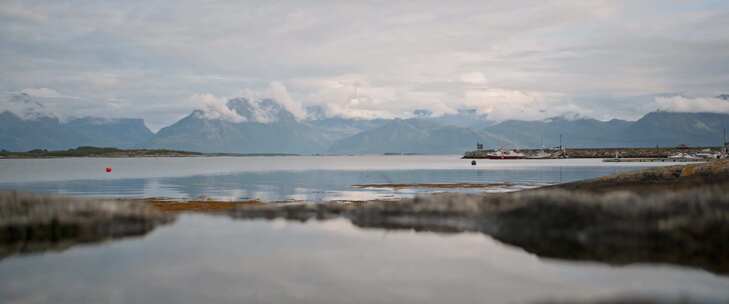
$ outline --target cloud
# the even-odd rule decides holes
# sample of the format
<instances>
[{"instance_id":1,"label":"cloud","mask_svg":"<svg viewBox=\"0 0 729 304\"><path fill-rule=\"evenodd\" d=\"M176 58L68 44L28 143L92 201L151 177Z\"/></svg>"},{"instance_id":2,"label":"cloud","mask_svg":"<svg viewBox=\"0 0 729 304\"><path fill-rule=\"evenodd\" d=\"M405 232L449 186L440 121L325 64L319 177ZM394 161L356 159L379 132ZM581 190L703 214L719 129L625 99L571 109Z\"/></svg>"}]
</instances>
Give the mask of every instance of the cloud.
<instances>
[{"instance_id":1,"label":"cloud","mask_svg":"<svg viewBox=\"0 0 729 304\"><path fill-rule=\"evenodd\" d=\"M699 97L693 98L681 96L673 96L671 97L658 97L654 100L659 110L673 112L684 112L699 113L703 112L718 113L729 113L729 101L717 98Z\"/></svg>"},{"instance_id":2,"label":"cloud","mask_svg":"<svg viewBox=\"0 0 729 304\"><path fill-rule=\"evenodd\" d=\"M46 98L68 98L68 97L61 94L57 91L53 89L47 88L27 88L20 91L23 93L30 95L30 96Z\"/></svg>"},{"instance_id":3,"label":"cloud","mask_svg":"<svg viewBox=\"0 0 729 304\"><path fill-rule=\"evenodd\" d=\"M48 18L48 16L39 10L25 7L11 3L4 3L0 8L0 15L9 18L16 18L21 20L25 20L37 23L46 22Z\"/></svg>"},{"instance_id":4,"label":"cloud","mask_svg":"<svg viewBox=\"0 0 729 304\"><path fill-rule=\"evenodd\" d=\"M593 114L588 110L583 108L573 103L565 101L561 93L524 91L494 88L488 89L469 90L465 92L465 104L470 107L477 109L480 113L487 114L488 119L496 121L500 121L512 119L525 120L541 120L546 118L558 116L573 117L591 116L584 113Z\"/></svg>"},{"instance_id":5,"label":"cloud","mask_svg":"<svg viewBox=\"0 0 729 304\"><path fill-rule=\"evenodd\" d=\"M471 84L482 84L486 82L487 80L485 76L482 73L478 72L469 72L471 73L467 73L461 74L460 78L463 82Z\"/></svg>"},{"instance_id":6,"label":"cloud","mask_svg":"<svg viewBox=\"0 0 729 304\"><path fill-rule=\"evenodd\" d=\"M395 86L384 83L378 83L365 75L357 74L345 74L332 77L298 79L290 82L296 90L308 92L298 97L301 99L310 100L309 106L317 106L323 109L326 115L331 116L362 119L403 117L412 116L415 109L428 109L435 115L439 115L456 112L458 100L456 96L449 96L447 92L420 88L416 86Z\"/></svg>"},{"instance_id":7,"label":"cloud","mask_svg":"<svg viewBox=\"0 0 729 304\"><path fill-rule=\"evenodd\" d=\"M62 105L68 113L104 108L108 100L123 100L113 115L144 117L153 127L167 125L200 105L187 98L204 91L214 96L240 96L241 87L276 98L300 119L306 106L323 105L329 114L353 117L399 117L409 115L416 109L429 109L436 115L451 112L474 103L500 117L540 117L540 113L556 114L558 110L605 117L636 118L655 103L652 97L632 100L631 96L652 96L668 92L684 92L696 97L724 91L729 80L729 34L726 30L729 1L709 3L666 0L665 9L655 10L655 3L639 1L556 1L522 0L485 4L478 1L463 1L456 4L393 2L384 11L378 2L297 2L252 4L246 1L217 2L206 6L189 0L163 0L141 6L127 1L88 3L71 7L62 1L5 1L0 8L0 91L17 92L26 88L49 88L96 103L76 102ZM50 97L52 92L34 92ZM510 100L505 106L498 99Z\"/></svg>"},{"instance_id":8,"label":"cloud","mask_svg":"<svg viewBox=\"0 0 729 304\"><path fill-rule=\"evenodd\" d=\"M269 92L271 97L286 108L290 112L298 119L305 119L307 115L306 111L301 103L293 100L289 94L287 88L281 82L276 81L269 83Z\"/></svg>"},{"instance_id":9,"label":"cloud","mask_svg":"<svg viewBox=\"0 0 729 304\"><path fill-rule=\"evenodd\" d=\"M194 94L188 98L193 102L199 104L199 109L202 116L207 119L219 119L237 123L244 122L245 118L241 116L237 113L226 106L226 99L222 97L218 97L208 93L204 93L202 94Z\"/></svg>"}]
</instances>

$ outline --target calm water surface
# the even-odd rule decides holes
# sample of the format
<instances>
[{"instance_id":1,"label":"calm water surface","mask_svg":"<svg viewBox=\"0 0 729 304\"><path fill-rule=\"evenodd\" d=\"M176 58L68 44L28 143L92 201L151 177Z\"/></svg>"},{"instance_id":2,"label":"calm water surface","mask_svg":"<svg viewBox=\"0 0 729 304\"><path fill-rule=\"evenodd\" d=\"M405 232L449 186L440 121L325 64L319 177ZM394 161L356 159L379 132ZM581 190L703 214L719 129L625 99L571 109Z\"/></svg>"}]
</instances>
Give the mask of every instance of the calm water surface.
<instances>
[{"instance_id":1,"label":"calm water surface","mask_svg":"<svg viewBox=\"0 0 729 304\"><path fill-rule=\"evenodd\" d=\"M534 160L498 161L480 160L476 167L456 155L448 156L313 156L291 157L135 158L100 158L0 160L0 190L13 190L99 197L157 197L184 198L208 197L220 199L260 199L266 201L295 200L321 201L405 197L424 192L443 191L436 189L360 189L351 187L356 184L411 183L489 183L508 182L514 185L489 191L503 191L596 177L658 164L642 163L604 163L599 160ZM112 167L112 173L105 173L105 167ZM462 192L475 190L455 189Z\"/></svg>"},{"instance_id":2,"label":"calm water surface","mask_svg":"<svg viewBox=\"0 0 729 304\"><path fill-rule=\"evenodd\" d=\"M0 298L6 303L534 303L538 301L600 299L622 296L647 296L673 299L690 298L703 303L727 303L729 299L729 278L694 269L647 264L616 267L595 263L543 259L517 248L505 245L479 233L444 234L357 228L345 220L300 223L256 220L248 221L199 215L182 217L174 225L158 228L146 237L72 248L63 252L10 258L0 261Z\"/></svg>"}]
</instances>

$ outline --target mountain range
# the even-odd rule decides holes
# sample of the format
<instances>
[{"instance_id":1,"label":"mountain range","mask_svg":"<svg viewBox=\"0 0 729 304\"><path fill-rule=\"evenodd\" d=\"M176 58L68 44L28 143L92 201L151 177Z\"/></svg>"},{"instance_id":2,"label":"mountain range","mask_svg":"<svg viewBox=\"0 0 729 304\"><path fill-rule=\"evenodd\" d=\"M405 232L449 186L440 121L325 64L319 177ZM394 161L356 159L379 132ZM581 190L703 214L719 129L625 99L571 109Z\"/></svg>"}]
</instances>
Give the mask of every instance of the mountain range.
<instances>
[{"instance_id":1,"label":"mountain range","mask_svg":"<svg viewBox=\"0 0 729 304\"><path fill-rule=\"evenodd\" d=\"M657 111L648 113L636 121L628 121L615 119L608 121L603 121L585 118L579 119L553 118L542 121L528 121L510 120L488 127L482 130L511 139L514 145L522 147L551 147L560 145L560 135L564 146L576 148L585 147L629 147L676 146L682 144L694 146L720 146L722 141L723 130L729 127L729 115L716 113L682 113Z\"/></svg>"},{"instance_id":2,"label":"mountain range","mask_svg":"<svg viewBox=\"0 0 729 304\"><path fill-rule=\"evenodd\" d=\"M353 119L312 114L306 119L297 118L281 104L272 99L251 100L240 98L230 99L222 110L198 109L171 125L152 133L141 119L107 119L88 117L62 120L43 109L43 105L25 94L13 98L16 110L0 112L0 149L12 151L25 151L33 149L65 149L80 146L94 146L128 148L165 148L198 152L332 154L429 153L460 153L474 148L476 143L482 143L488 148L504 147L517 148L558 146L561 142L567 147L630 147L675 146L681 144L696 146L716 146L721 143L723 130L729 127L729 114L709 113L682 113L657 111L646 114L636 121L617 120L604 121L587 118L557 117L539 121L509 120L496 123L474 110L464 109L450 115L434 116L427 110L416 110L412 119Z\"/></svg>"},{"instance_id":3,"label":"mountain range","mask_svg":"<svg viewBox=\"0 0 729 304\"><path fill-rule=\"evenodd\" d=\"M62 120L48 113L41 104L33 100L29 95L19 94L12 99L17 112L6 111L0 112L0 149L11 151L27 151L33 149L48 149L52 150L74 148L80 146L93 146L131 148L151 139L155 135L145 126L143 119L112 119L88 117Z\"/></svg>"},{"instance_id":4,"label":"mountain range","mask_svg":"<svg viewBox=\"0 0 729 304\"><path fill-rule=\"evenodd\" d=\"M150 140L141 145L152 148L166 148L202 152L259 153L294 153L309 154L323 152L332 141L314 126L299 121L281 105L270 99L266 99L255 102L242 98L237 98L227 102L226 106L238 118L211 118L209 114L201 110L196 110L186 117L175 123L162 129Z\"/></svg>"}]
</instances>

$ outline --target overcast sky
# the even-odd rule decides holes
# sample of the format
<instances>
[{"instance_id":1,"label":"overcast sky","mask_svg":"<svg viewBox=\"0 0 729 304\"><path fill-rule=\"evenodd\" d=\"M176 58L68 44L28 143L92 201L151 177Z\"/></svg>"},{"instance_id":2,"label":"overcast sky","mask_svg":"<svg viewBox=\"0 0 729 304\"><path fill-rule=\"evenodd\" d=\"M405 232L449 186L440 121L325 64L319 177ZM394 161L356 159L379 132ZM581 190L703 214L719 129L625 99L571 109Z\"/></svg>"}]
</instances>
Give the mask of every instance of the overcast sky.
<instances>
[{"instance_id":1,"label":"overcast sky","mask_svg":"<svg viewBox=\"0 0 729 304\"><path fill-rule=\"evenodd\" d=\"M633 119L656 108L729 111L715 96L729 91L729 1L289 1L99 1L0 1L0 90L7 96L23 91L47 102L64 114L144 118L153 130L169 124L204 104L238 96L268 96L283 101L296 112L309 105L323 105L330 115L357 117L404 117L416 109L428 109L437 114L453 112L460 108L476 108L493 119L538 119L568 113L603 119L615 117Z\"/></svg>"}]
</instances>

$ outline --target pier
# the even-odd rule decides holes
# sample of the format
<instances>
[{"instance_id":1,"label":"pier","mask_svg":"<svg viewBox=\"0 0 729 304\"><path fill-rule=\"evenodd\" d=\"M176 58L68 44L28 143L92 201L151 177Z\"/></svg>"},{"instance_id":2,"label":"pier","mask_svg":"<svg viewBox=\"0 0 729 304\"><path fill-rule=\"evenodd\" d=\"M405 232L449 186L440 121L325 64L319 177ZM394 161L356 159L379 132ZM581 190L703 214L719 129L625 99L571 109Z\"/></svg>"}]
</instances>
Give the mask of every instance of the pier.
<instances>
[{"instance_id":1,"label":"pier","mask_svg":"<svg viewBox=\"0 0 729 304\"><path fill-rule=\"evenodd\" d=\"M526 155L537 155L543 152L549 153L551 156L546 159L567 158L594 158L613 159L617 162L628 161L634 162L639 161L681 161L681 158L669 159L669 157L676 155L680 153L691 155L697 154L714 153L718 154L722 152L722 147L692 147L678 146L680 147L622 148L581 148L557 149L523 149L515 150ZM480 149L464 153L463 159L486 159L488 153L492 153L497 150ZM683 161L689 161L688 157Z\"/></svg>"}]
</instances>

